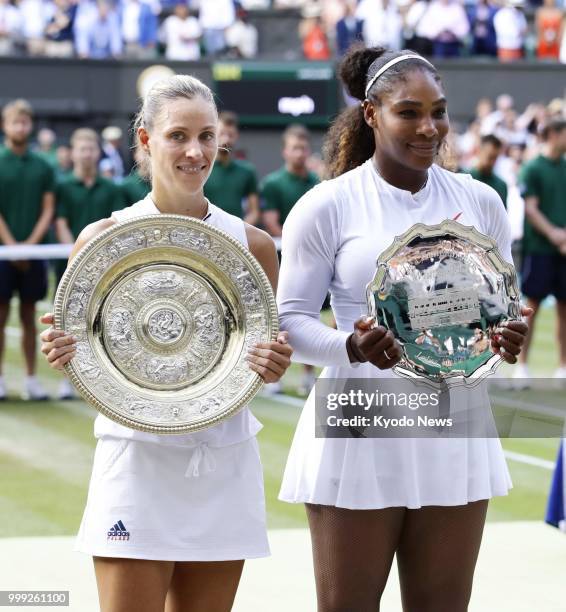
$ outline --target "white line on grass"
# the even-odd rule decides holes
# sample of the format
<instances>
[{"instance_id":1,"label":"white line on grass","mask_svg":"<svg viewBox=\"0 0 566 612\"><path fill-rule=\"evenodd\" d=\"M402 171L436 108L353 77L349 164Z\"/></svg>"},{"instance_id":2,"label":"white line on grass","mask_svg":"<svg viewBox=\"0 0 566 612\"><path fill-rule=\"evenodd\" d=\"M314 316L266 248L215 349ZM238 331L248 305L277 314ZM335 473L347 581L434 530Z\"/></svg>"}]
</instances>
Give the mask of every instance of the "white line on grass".
<instances>
[{"instance_id":1,"label":"white line on grass","mask_svg":"<svg viewBox=\"0 0 566 612\"><path fill-rule=\"evenodd\" d=\"M546 460L540 458L511 451L504 451L504 455L510 460L533 466L542 468L548 470L553 471L555 466L554 462Z\"/></svg>"}]
</instances>

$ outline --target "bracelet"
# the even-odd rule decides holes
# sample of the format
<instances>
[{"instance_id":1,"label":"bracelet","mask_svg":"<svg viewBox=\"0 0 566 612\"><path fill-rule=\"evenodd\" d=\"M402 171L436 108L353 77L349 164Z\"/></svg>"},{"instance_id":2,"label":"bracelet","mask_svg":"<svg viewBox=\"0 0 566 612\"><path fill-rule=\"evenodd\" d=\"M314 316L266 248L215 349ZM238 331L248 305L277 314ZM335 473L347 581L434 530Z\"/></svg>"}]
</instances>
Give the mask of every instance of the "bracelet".
<instances>
[{"instance_id":1,"label":"bracelet","mask_svg":"<svg viewBox=\"0 0 566 612\"><path fill-rule=\"evenodd\" d=\"M346 341L346 346L349 356L353 357L355 361L351 361L351 363L364 363L369 360L357 350L352 342L353 337L355 333L351 333L348 337Z\"/></svg>"}]
</instances>

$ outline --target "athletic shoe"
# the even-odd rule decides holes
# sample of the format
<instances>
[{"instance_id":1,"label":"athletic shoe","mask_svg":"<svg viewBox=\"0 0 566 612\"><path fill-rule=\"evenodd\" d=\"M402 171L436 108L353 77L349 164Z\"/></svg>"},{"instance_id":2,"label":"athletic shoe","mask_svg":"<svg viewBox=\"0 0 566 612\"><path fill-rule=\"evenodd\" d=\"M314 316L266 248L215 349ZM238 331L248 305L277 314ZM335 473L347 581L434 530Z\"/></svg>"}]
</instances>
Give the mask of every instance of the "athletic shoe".
<instances>
[{"instance_id":1,"label":"athletic shoe","mask_svg":"<svg viewBox=\"0 0 566 612\"><path fill-rule=\"evenodd\" d=\"M518 364L514 366L513 381L513 388L516 390L522 390L529 389L531 385L530 381L531 377L530 370L526 364Z\"/></svg>"},{"instance_id":2,"label":"athletic shoe","mask_svg":"<svg viewBox=\"0 0 566 612\"><path fill-rule=\"evenodd\" d=\"M25 380L24 387L24 391L22 394L22 399L29 401L43 401L49 399L48 395L37 378L38 377L32 376L28 376Z\"/></svg>"},{"instance_id":3,"label":"athletic shoe","mask_svg":"<svg viewBox=\"0 0 566 612\"><path fill-rule=\"evenodd\" d=\"M73 386L70 381L65 377L61 382L59 386L58 393L58 400L71 400L76 398L75 390Z\"/></svg>"},{"instance_id":4,"label":"athletic shoe","mask_svg":"<svg viewBox=\"0 0 566 612\"><path fill-rule=\"evenodd\" d=\"M5 400L7 395L6 392L6 388L4 378L0 376L0 401L1 401Z\"/></svg>"}]
</instances>

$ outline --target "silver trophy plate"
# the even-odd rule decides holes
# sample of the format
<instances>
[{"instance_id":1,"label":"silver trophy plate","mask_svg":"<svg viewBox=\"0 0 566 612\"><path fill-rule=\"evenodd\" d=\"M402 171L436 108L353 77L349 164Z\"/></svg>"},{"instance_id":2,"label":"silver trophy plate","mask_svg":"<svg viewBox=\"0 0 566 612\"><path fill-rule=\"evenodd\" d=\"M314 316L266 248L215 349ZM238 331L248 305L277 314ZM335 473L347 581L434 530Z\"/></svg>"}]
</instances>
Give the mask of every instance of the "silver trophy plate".
<instances>
[{"instance_id":1,"label":"silver trophy plate","mask_svg":"<svg viewBox=\"0 0 566 612\"><path fill-rule=\"evenodd\" d=\"M497 329L503 322L520 319L519 293L514 267L502 258L494 240L478 232L475 228L464 226L454 221L447 220L438 225L431 226L416 224L403 234L395 238L394 243L378 257L376 273L367 288L368 309L378 325L391 329L404 350L402 360L394 368L395 373L408 377L422 377L434 383L453 382L473 383L494 371L502 358L490 349L490 340Z\"/></svg>"},{"instance_id":2,"label":"silver trophy plate","mask_svg":"<svg viewBox=\"0 0 566 612\"><path fill-rule=\"evenodd\" d=\"M245 357L251 344L274 340L278 332L277 310L270 282L254 256L235 238L203 222L182 216L162 214L139 217L113 226L89 242L71 262L60 283L55 300L55 326L77 337L77 354L65 367L68 376L81 395L100 412L120 424L142 431L167 434L192 432L211 426L235 414L249 402L262 386L262 378L248 367Z\"/></svg>"}]
</instances>

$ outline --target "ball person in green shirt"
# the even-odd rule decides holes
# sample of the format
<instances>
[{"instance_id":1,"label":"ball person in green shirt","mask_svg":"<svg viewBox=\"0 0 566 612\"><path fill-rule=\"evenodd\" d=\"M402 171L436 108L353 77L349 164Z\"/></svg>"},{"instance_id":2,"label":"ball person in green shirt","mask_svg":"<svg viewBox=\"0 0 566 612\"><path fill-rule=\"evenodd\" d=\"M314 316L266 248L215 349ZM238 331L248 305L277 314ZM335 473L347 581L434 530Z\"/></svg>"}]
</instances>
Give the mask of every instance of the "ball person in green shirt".
<instances>
[{"instance_id":1,"label":"ball person in green shirt","mask_svg":"<svg viewBox=\"0 0 566 612\"><path fill-rule=\"evenodd\" d=\"M260 190L263 213L263 224L267 232L274 237L281 237L283 224L289 213L297 201L307 192L319 182L319 177L308 169L307 162L311 153L310 136L308 129L299 124L291 124L284 132L282 138L282 155L284 162L284 166L278 170L266 176L261 183ZM301 395L308 395L316 379L313 366L304 364L303 378L298 390ZM268 388L268 392L280 392L280 383L276 383Z\"/></svg>"},{"instance_id":2,"label":"ball person in green shirt","mask_svg":"<svg viewBox=\"0 0 566 612\"><path fill-rule=\"evenodd\" d=\"M557 333L559 345L560 364L555 373L555 378L566 379L566 158L566 119L557 119L549 122L541 131L543 145L541 154L527 163L522 170L519 183L521 194L525 200L524 234L522 244L523 259L522 270L522 290L527 298L527 306L533 309L524 346L515 375L517 387L524 388L528 385L529 371L527 367L528 354L536 316L541 303L550 294L556 298L557 318Z\"/></svg>"},{"instance_id":3,"label":"ball person in green shirt","mask_svg":"<svg viewBox=\"0 0 566 612\"><path fill-rule=\"evenodd\" d=\"M294 205L302 196L319 182L317 175L310 171L306 165L311 152L309 132L304 126L297 124L288 127L283 134L283 145L282 154L284 161L284 166L278 170L266 176L263 180L260 187L260 196L262 201L263 221L265 228L271 236L280 237L283 224Z\"/></svg>"},{"instance_id":4,"label":"ball person in green shirt","mask_svg":"<svg viewBox=\"0 0 566 612\"><path fill-rule=\"evenodd\" d=\"M507 208L507 199L508 191L507 184L494 171L496 163L502 150L502 141L494 135L489 134L482 136L475 166L471 169L470 173L473 178L482 182L493 188L498 194L502 200L504 206Z\"/></svg>"},{"instance_id":5,"label":"ball person in green shirt","mask_svg":"<svg viewBox=\"0 0 566 612\"><path fill-rule=\"evenodd\" d=\"M73 163L73 173L58 185L56 191L56 214L55 227L57 239L62 244L73 244L80 233L87 225L111 216L113 211L122 209L125 203L122 192L118 186L111 181L100 176L98 172L98 164L100 156L100 149L98 137L95 131L89 128L78 128L71 136L71 156ZM60 384L58 395L59 399L73 399L75 390L66 378Z\"/></svg>"},{"instance_id":6,"label":"ball person in green shirt","mask_svg":"<svg viewBox=\"0 0 566 612\"><path fill-rule=\"evenodd\" d=\"M19 99L8 103L2 110L2 122L6 145L0 152L0 242L7 246L21 244L34 245L42 242L51 224L54 208L54 171L45 160L30 150L29 140L33 127L33 109L27 101ZM14 292L18 292L20 300L19 313L22 329L22 346L27 372L22 397L31 400L47 400L47 395L36 377L36 340L35 303L45 297L47 290L47 266L45 261L36 259L27 261L0 261L0 368L3 362L4 350L5 328L9 312L11 298ZM6 397L5 381L0 374L0 400Z\"/></svg>"},{"instance_id":7,"label":"ball person in green shirt","mask_svg":"<svg viewBox=\"0 0 566 612\"><path fill-rule=\"evenodd\" d=\"M225 111L219 114L219 145L218 154L211 174L204 188L205 197L225 211L242 219L248 224L257 226L260 220L260 213L256 171L253 165L245 160L234 159L233 153L239 138L239 124L237 114Z\"/></svg>"}]
</instances>

